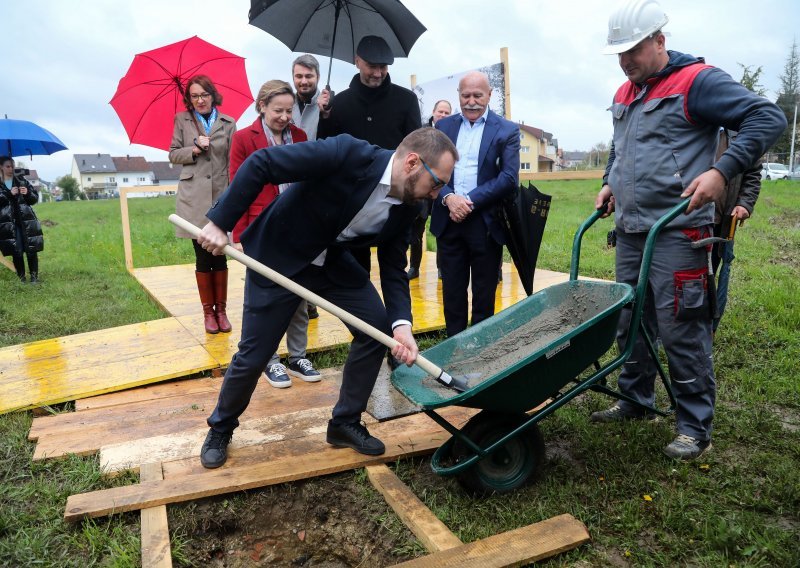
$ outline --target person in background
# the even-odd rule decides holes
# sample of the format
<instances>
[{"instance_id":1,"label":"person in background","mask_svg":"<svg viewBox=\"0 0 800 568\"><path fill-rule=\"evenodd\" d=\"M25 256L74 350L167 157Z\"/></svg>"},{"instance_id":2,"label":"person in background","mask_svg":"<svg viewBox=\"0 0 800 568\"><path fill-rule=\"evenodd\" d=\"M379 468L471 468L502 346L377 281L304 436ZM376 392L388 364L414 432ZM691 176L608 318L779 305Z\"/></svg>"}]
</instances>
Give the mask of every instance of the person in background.
<instances>
[{"instance_id":1,"label":"person in background","mask_svg":"<svg viewBox=\"0 0 800 568\"><path fill-rule=\"evenodd\" d=\"M437 251L442 271L442 293L447 336L452 336L467 328L469 317L468 288L472 291L471 324L477 324L494 314L498 274L505 237L495 217L496 207L518 188L520 133L517 125L499 116L488 108L492 92L487 75L473 70L462 77L458 88L461 113L440 120L435 128L445 133L457 146L460 157L450 184L442 190L440 198L434 202L431 217L431 232L437 237Z\"/></svg>"},{"instance_id":2,"label":"person in background","mask_svg":"<svg viewBox=\"0 0 800 568\"><path fill-rule=\"evenodd\" d=\"M291 124L292 108L295 103L295 97L290 84L280 80L271 80L262 85L256 97L255 108L259 115L249 127L234 133L232 140L230 159L230 178L232 182L243 161L257 150L273 146L288 145L306 141L307 137L303 130ZM321 380L321 375L306 357L308 324L309 320L305 301L301 300L286 329L287 347L289 352L288 369L281 363L277 352L273 354L266 366L265 375L270 385L276 388L289 388L292 384L289 374L306 382L317 382ZM287 188L288 184L265 184L262 190L233 228L231 240L235 248L242 250L241 234L275 198Z\"/></svg>"},{"instance_id":3,"label":"person in background","mask_svg":"<svg viewBox=\"0 0 800 568\"><path fill-rule=\"evenodd\" d=\"M5 256L12 256L17 275L22 282L26 282L24 256L27 256L30 283L37 283L39 274L38 253L43 250L43 235L41 225L32 208L38 201L38 193L22 175L15 174L14 161L11 157L3 156L0 159L1 178L0 189L0 251Z\"/></svg>"},{"instance_id":4,"label":"person in background","mask_svg":"<svg viewBox=\"0 0 800 568\"><path fill-rule=\"evenodd\" d=\"M221 196L227 187L229 179L229 159L232 137L236 129L235 120L230 116L220 113L217 108L222 102L222 97L209 77L197 74L189 79L184 89L184 103L187 111L177 113L174 120L174 128L169 154L170 162L183 165L178 186L176 206L176 213L196 226L203 227L208 221L204 214ZM226 313L228 277L226 257L213 255L207 252L192 239L196 262L196 280L203 312L206 333L230 332L232 327ZM192 238L190 234L176 227L176 235L180 238Z\"/></svg>"},{"instance_id":5,"label":"person in background","mask_svg":"<svg viewBox=\"0 0 800 568\"><path fill-rule=\"evenodd\" d=\"M384 39L377 36L365 36L360 40L356 49L355 64L359 72L353 77L348 88L334 96L330 109L321 111L318 138L324 138L345 133L385 149L394 150L409 133L421 127L422 123L417 96L410 90L393 83L387 69L394 63L394 55ZM364 249L351 251L360 264L369 272L370 268L370 249Z\"/></svg>"},{"instance_id":6,"label":"person in background","mask_svg":"<svg viewBox=\"0 0 800 568\"><path fill-rule=\"evenodd\" d=\"M328 108L330 101L330 93L327 89L319 90L318 86L320 77L319 62L313 55L305 54L295 58L292 67L292 74L296 95L296 99L292 109L292 119L294 124L303 130L310 141L316 140L321 111ZM307 311L309 319L315 319L319 317L317 306L307 301Z\"/></svg>"},{"instance_id":7,"label":"person in background","mask_svg":"<svg viewBox=\"0 0 800 568\"><path fill-rule=\"evenodd\" d=\"M752 167L733 177L727 183L725 192L715 202L714 236L724 238L729 235L733 224L742 223L751 216L761 188L761 160L759 159ZM716 278L717 312L713 320L712 329L715 334L726 307L730 277L731 265L734 259L734 241L730 240L724 243L716 242L712 248L712 266ZM737 132L721 129L718 142L717 159L725 152L736 137Z\"/></svg>"},{"instance_id":8,"label":"person in background","mask_svg":"<svg viewBox=\"0 0 800 568\"><path fill-rule=\"evenodd\" d=\"M416 218L412 227L410 249L410 253L409 268L407 274L409 281L419 277L419 270L421 263L425 240L424 236L426 224L431 211L432 203L429 199L422 203L420 215ZM427 120L427 126L432 127L442 118L449 116L452 112L452 108L450 104L447 100L440 100L435 103L431 117ZM437 270L439 266L438 253L437 255Z\"/></svg>"},{"instance_id":9,"label":"person in background","mask_svg":"<svg viewBox=\"0 0 800 568\"><path fill-rule=\"evenodd\" d=\"M785 116L775 104L745 88L722 70L705 64L703 59L667 49L663 28L669 20L657 0L629 0L609 17L606 54L615 54L627 80L618 88L610 107L614 127L611 150L601 189L595 200L594 207L616 215L616 280L636 287L648 233L658 219L691 195L686 212L671 222L658 236L653 252L642 321L651 338L659 337L666 353L675 400L676 437L662 450L670 459L695 460L711 447L716 390L712 353L712 303L709 293L709 247L695 248L692 243L711 236L714 220L714 201L720 198L728 181L752 166L787 126ZM642 336L638 336L629 360L622 367L617 381L620 392L641 404L654 405L656 368ZM591 414L590 421L600 423L652 418L648 412L624 399L609 408ZM717 160L716 151L719 126L740 131L737 137ZM617 336L620 348L626 344L631 313L623 309Z\"/></svg>"}]
</instances>

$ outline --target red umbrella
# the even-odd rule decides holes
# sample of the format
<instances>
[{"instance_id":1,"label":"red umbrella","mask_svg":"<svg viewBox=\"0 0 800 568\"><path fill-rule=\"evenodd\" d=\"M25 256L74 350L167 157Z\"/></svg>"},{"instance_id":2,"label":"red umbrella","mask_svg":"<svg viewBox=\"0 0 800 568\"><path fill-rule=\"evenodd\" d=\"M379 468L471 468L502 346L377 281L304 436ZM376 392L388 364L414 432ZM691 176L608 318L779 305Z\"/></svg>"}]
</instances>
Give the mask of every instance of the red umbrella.
<instances>
[{"instance_id":1,"label":"red umbrella","mask_svg":"<svg viewBox=\"0 0 800 568\"><path fill-rule=\"evenodd\" d=\"M118 88L110 103L120 118L131 142L168 150L171 140L174 116L178 112L186 110L183 100L184 87L189 78L198 74L208 75L223 98L223 104L218 107L219 111L238 119L253 100L245 70L244 59L194 36L185 40L136 55L125 76L120 80Z\"/></svg>"}]
</instances>

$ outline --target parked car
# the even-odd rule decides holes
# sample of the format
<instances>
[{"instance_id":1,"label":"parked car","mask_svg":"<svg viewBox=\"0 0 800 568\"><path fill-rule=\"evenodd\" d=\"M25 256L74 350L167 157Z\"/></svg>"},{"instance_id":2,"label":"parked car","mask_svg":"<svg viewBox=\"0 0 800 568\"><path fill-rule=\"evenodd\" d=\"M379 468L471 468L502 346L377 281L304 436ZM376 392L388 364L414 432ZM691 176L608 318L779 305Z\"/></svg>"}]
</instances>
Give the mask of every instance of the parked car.
<instances>
[{"instance_id":1,"label":"parked car","mask_svg":"<svg viewBox=\"0 0 800 568\"><path fill-rule=\"evenodd\" d=\"M786 165L778 163L770 163L766 162L762 164L761 179L764 180L770 180L789 179L789 171Z\"/></svg>"},{"instance_id":2,"label":"parked car","mask_svg":"<svg viewBox=\"0 0 800 568\"><path fill-rule=\"evenodd\" d=\"M789 175L789 179L794 180L800 180L800 165L797 165Z\"/></svg>"}]
</instances>

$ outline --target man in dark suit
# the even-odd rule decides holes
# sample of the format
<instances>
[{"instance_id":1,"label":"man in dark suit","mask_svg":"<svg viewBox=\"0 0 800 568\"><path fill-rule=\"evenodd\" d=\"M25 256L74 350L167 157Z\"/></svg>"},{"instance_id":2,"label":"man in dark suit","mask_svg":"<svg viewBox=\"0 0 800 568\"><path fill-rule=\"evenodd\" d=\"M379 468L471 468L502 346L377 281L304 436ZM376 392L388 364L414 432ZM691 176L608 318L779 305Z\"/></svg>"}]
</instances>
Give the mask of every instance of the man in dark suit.
<instances>
[{"instance_id":1,"label":"man in dark suit","mask_svg":"<svg viewBox=\"0 0 800 568\"><path fill-rule=\"evenodd\" d=\"M519 127L488 109L491 91L487 75L479 72L469 72L459 82L460 113L442 119L435 125L456 144L460 156L452 178L433 205L431 231L437 238L437 248L441 271L445 321L448 337L465 330L468 323L468 300L467 289L471 277L472 297L472 325L494 315L496 289L498 281L497 267L501 264L504 239L500 226L494 219L494 211L503 198L511 194L518 187L519 153Z\"/></svg>"},{"instance_id":2,"label":"man in dark suit","mask_svg":"<svg viewBox=\"0 0 800 568\"><path fill-rule=\"evenodd\" d=\"M347 135L295 145L276 146L256 151L242 165L225 194L206 215L212 221L203 228L197 243L218 255L228 242L227 234L265 184L296 183L278 196L242 234L244 249L257 260L391 336L401 344L392 350L393 356L409 366L419 353L411 331L411 303L405 268L410 227L421 199L435 198L452 173L458 152L447 137L432 129L422 129L407 135L396 151L384 150ZM245 411L267 359L275 350L301 298L248 269L246 277L242 332L238 350L227 369L216 408L208 420L210 429L201 452L201 463L209 469L225 464L227 448L240 415ZM349 447L368 455L381 455L386 449L359 421L375 383L386 347L355 328L347 326L354 337L344 369L340 396L328 425L327 440L331 445ZM366 271L353 258L350 248L377 245L384 306Z\"/></svg>"}]
</instances>

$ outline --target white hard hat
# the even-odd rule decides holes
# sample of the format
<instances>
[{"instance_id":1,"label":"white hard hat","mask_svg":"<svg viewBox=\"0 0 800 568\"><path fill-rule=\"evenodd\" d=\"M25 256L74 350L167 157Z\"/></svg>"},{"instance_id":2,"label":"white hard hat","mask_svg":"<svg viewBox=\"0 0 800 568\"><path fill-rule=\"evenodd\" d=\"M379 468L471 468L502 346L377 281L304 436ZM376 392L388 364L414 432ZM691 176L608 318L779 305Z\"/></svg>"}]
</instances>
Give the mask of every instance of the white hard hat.
<instances>
[{"instance_id":1,"label":"white hard hat","mask_svg":"<svg viewBox=\"0 0 800 568\"><path fill-rule=\"evenodd\" d=\"M649 36L658 31L668 22L668 18L657 0L628 0L617 8L609 19L607 44L603 51L604 54L618 54L627 51Z\"/></svg>"}]
</instances>

